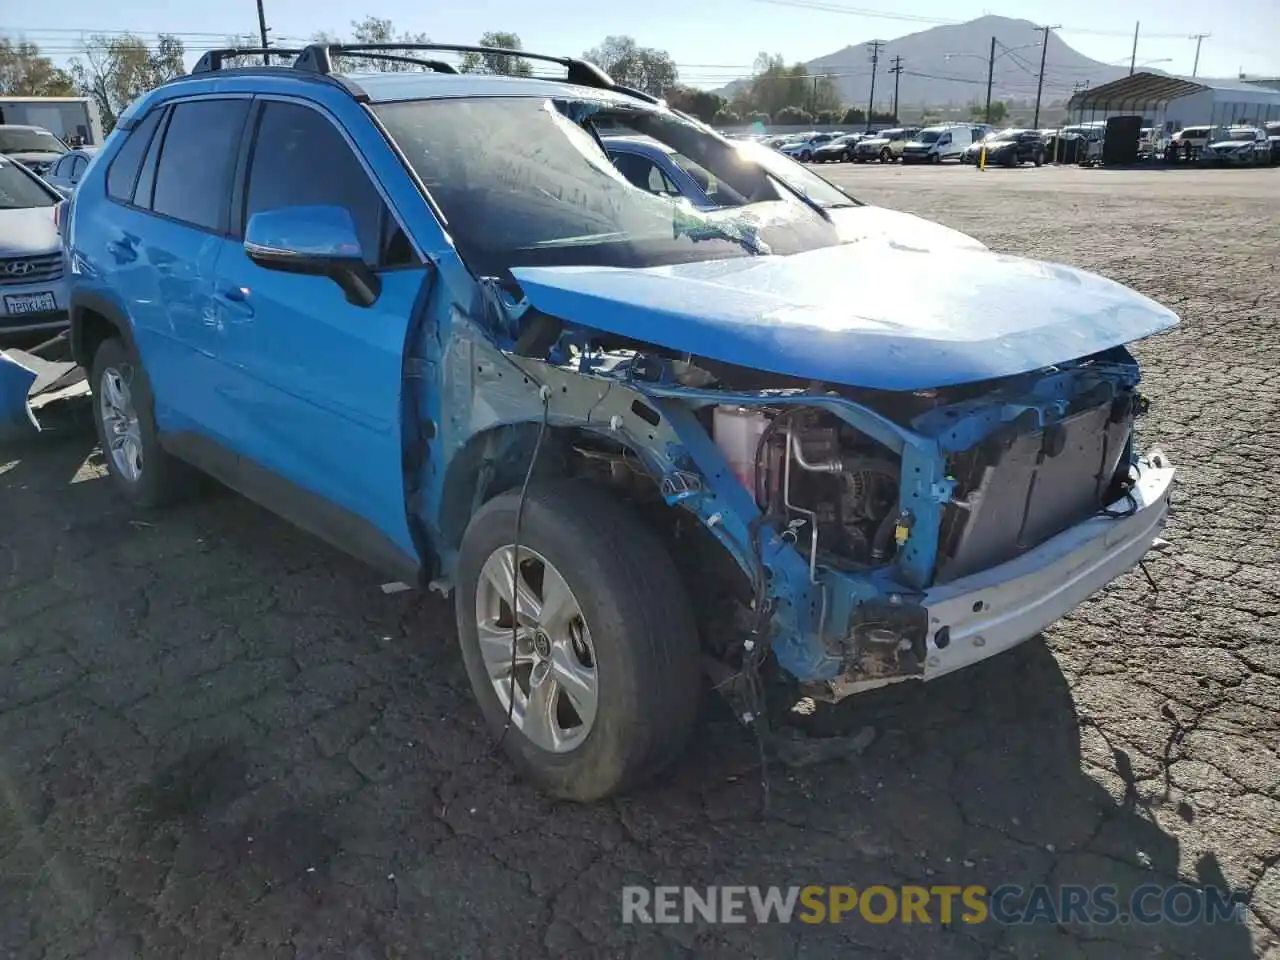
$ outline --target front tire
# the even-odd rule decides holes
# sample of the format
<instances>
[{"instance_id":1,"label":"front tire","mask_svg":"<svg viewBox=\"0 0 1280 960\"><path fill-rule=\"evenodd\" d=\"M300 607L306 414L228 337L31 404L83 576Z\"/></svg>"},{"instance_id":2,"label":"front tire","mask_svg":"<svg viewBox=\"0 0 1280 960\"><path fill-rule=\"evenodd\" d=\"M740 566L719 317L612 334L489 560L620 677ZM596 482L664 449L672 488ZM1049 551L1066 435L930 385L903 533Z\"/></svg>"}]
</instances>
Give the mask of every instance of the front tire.
<instances>
[{"instance_id":1,"label":"front tire","mask_svg":"<svg viewBox=\"0 0 1280 960\"><path fill-rule=\"evenodd\" d=\"M882 163L889 163L892 159L892 154L889 148L885 147L879 152L879 161Z\"/></svg>"},{"instance_id":2,"label":"front tire","mask_svg":"<svg viewBox=\"0 0 1280 960\"><path fill-rule=\"evenodd\" d=\"M170 455L160 446L154 418L154 403L148 378L139 360L121 339L110 338L102 342L95 354L90 375L94 404L96 430L108 471L118 490L134 505L145 508L155 508L184 499L197 489L199 478L193 469Z\"/></svg>"},{"instance_id":3,"label":"front tire","mask_svg":"<svg viewBox=\"0 0 1280 960\"><path fill-rule=\"evenodd\" d=\"M590 485L569 481L530 488L522 515L518 577L513 547L518 491L504 493L485 503L468 524L459 555L456 618L464 664L484 717L517 767L539 786L558 797L591 802L626 790L673 761L681 752L695 722L701 685L699 646L691 606L672 559L654 533L618 503ZM518 619L514 672L511 654L512 616ZM509 710L513 721L504 736Z\"/></svg>"}]
</instances>

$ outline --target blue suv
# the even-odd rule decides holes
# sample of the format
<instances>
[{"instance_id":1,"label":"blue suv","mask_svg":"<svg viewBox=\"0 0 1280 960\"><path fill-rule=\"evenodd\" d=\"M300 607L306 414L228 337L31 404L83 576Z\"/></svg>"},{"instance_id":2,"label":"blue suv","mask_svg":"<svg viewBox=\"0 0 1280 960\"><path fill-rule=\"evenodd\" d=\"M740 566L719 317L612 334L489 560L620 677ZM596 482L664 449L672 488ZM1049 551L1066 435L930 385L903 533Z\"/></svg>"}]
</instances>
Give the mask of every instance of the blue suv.
<instances>
[{"instance_id":1,"label":"blue suv","mask_svg":"<svg viewBox=\"0 0 1280 960\"><path fill-rule=\"evenodd\" d=\"M1024 642L1139 561L1165 520L1173 471L1159 451L1140 455L1132 430L1145 405L1129 343L1177 323L1171 312L1117 283L1073 269L1004 255L941 225L862 203L771 149L733 141L579 60L447 45L317 46L286 52L292 65L230 67L235 51L209 52L193 71L134 102L79 186L65 221L74 357L89 371L99 436L113 483L136 505L152 507L194 492L204 472L407 583L453 591L462 656L482 712L516 764L551 793L588 801L627 788L671 760L691 733L704 674L767 736L766 686L829 701L897 681L933 679ZM689 161L717 200L709 210L612 164L602 136L642 137ZM442 56L470 51L523 58L558 75L540 78L458 73ZM333 62L352 56L394 71L341 76Z\"/></svg>"}]
</instances>

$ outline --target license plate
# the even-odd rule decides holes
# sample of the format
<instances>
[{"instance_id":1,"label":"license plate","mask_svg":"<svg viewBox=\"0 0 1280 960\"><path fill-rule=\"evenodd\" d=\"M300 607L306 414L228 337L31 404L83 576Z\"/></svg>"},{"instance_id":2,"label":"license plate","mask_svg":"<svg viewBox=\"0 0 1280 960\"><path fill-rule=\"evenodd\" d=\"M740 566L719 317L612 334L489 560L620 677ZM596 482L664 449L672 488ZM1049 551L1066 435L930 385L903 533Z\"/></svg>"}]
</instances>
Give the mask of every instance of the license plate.
<instances>
[{"instance_id":1,"label":"license plate","mask_svg":"<svg viewBox=\"0 0 1280 960\"><path fill-rule=\"evenodd\" d=\"M7 313L11 315L21 315L55 311L57 307L53 292L42 292L32 294L10 295L4 296L4 302Z\"/></svg>"}]
</instances>

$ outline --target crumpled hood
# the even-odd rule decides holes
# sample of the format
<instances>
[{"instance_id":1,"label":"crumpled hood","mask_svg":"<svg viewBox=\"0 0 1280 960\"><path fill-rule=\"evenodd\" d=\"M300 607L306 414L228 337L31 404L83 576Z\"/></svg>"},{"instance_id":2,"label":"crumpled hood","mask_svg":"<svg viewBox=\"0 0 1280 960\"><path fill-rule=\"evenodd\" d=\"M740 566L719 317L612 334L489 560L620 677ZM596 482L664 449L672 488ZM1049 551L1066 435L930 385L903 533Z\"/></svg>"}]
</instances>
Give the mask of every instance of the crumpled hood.
<instances>
[{"instance_id":1,"label":"crumpled hood","mask_svg":"<svg viewBox=\"0 0 1280 960\"><path fill-rule=\"evenodd\" d=\"M796 255L749 257L637 269L606 267L524 267L511 271L532 306L567 322L738 365L806 379L888 390L907 390L945 386L1024 373L1135 341L1177 324L1178 316L1150 299L1111 280L1070 267L994 253L964 235L933 224L934 231L913 228L918 219L867 206L839 212L847 223L841 230L861 239Z\"/></svg>"},{"instance_id":2,"label":"crumpled hood","mask_svg":"<svg viewBox=\"0 0 1280 960\"><path fill-rule=\"evenodd\" d=\"M57 252L61 249L60 238L53 219L53 206L45 207L11 209L0 209L0 257L9 257L47 254Z\"/></svg>"}]
</instances>

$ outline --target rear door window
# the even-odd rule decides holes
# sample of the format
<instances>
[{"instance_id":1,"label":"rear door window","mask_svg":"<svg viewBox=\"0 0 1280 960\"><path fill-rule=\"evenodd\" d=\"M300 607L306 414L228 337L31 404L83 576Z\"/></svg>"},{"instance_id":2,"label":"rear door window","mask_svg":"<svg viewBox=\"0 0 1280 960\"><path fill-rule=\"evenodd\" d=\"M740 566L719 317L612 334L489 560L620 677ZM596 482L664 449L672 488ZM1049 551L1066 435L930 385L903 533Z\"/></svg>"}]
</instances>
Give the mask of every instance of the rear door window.
<instances>
[{"instance_id":1,"label":"rear door window","mask_svg":"<svg viewBox=\"0 0 1280 960\"><path fill-rule=\"evenodd\" d=\"M152 208L155 212L212 232L226 232L232 174L250 101L246 99L218 99L182 102L175 106L164 136L156 168Z\"/></svg>"}]
</instances>

